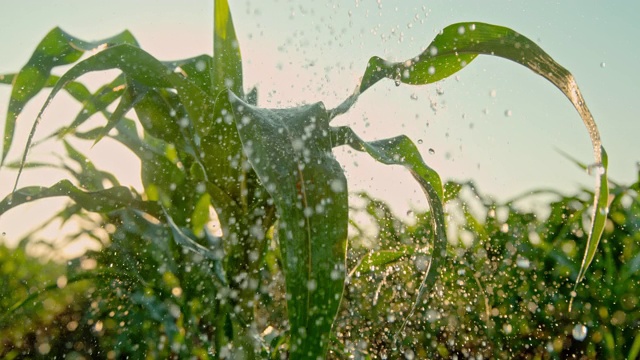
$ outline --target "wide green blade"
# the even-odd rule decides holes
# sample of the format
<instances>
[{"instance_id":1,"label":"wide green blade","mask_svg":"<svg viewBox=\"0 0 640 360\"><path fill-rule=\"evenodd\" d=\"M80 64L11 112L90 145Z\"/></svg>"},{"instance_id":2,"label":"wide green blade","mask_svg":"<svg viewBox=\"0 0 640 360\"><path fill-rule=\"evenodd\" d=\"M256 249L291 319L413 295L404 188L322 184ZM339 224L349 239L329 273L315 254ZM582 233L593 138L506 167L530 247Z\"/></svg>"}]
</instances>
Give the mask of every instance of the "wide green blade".
<instances>
[{"instance_id":1,"label":"wide green blade","mask_svg":"<svg viewBox=\"0 0 640 360\"><path fill-rule=\"evenodd\" d=\"M241 58L240 47L238 43L232 18L227 0L216 0L214 3L214 25L213 42L214 48L212 74L211 78L212 82L212 93L217 94L223 90L228 89L241 97L244 97L242 63Z\"/></svg>"},{"instance_id":2,"label":"wide green blade","mask_svg":"<svg viewBox=\"0 0 640 360\"><path fill-rule=\"evenodd\" d=\"M3 164L10 149L13 139L16 121L23 108L46 84L52 69L56 67L70 64L78 60L84 52L93 50L102 47L106 47L118 44L129 44L137 46L137 42L130 32L126 31L107 39L91 42L83 41L68 34L59 28L53 28L39 44L27 63L13 80L13 87L9 103L5 124L2 156L0 164Z\"/></svg>"},{"instance_id":3,"label":"wide green blade","mask_svg":"<svg viewBox=\"0 0 640 360\"><path fill-rule=\"evenodd\" d=\"M416 85L432 83L450 76L465 67L478 55L489 55L501 57L521 64L549 81L562 91L579 113L591 139L596 167L601 170L596 175L595 193L592 216L592 225L590 231L584 260L582 264L578 283L582 279L592 258L589 254L592 248L598 244L606 218L608 193L607 178L607 167L603 157L604 150L602 146L598 129L572 74L554 60L534 42L522 35L508 28L479 22L465 22L447 26L422 53L406 61L394 63L375 57L371 58L359 87L356 92L330 113L332 118L347 111L357 100L359 95L380 80L384 78L393 79L398 85L402 83Z\"/></svg>"},{"instance_id":4,"label":"wide green blade","mask_svg":"<svg viewBox=\"0 0 640 360\"><path fill-rule=\"evenodd\" d=\"M432 241L431 260L418 291L418 295L409 313L398 332L402 331L407 322L413 314L417 305L429 289L433 289L439 270L440 264L445 255L447 241L443 204L443 189L439 175L432 169L425 164L418 150L411 140L404 135L388 139L370 142L366 142L361 139L348 127L331 128L334 140L334 146L348 145L356 150L366 152L379 162L390 165L401 165L408 169L421 186L426 196L431 211Z\"/></svg>"},{"instance_id":5,"label":"wide green blade","mask_svg":"<svg viewBox=\"0 0 640 360\"><path fill-rule=\"evenodd\" d=\"M346 245L348 220L347 183L341 167L333 156L328 115L322 103L295 108L274 110L257 108L230 94L230 99L244 150L252 167L273 199L278 214L277 236L281 252L287 292L287 304L290 327L290 357L294 359L311 358L324 358L327 350L331 328L341 300L345 278Z\"/></svg>"}]
</instances>

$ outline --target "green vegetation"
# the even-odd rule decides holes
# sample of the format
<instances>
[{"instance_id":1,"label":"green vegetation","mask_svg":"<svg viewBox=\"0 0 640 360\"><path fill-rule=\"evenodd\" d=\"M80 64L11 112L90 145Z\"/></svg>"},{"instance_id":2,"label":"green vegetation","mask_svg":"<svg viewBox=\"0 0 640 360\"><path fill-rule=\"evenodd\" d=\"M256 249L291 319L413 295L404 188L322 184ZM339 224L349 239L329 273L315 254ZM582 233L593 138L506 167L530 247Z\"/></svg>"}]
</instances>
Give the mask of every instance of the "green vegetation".
<instances>
[{"instance_id":1,"label":"green vegetation","mask_svg":"<svg viewBox=\"0 0 640 360\"><path fill-rule=\"evenodd\" d=\"M20 73L1 76L0 80L13 86L5 127L2 165L19 170L14 191L0 202L0 214L23 203L61 195L73 200L53 218L90 220L81 233L104 242L104 248L69 262L65 270L15 256L3 248L3 275L12 280L17 267L52 267L46 274L20 276L30 287L2 301L8 306L0 321L0 332L32 334L33 342L10 337L1 350L6 357L73 352L77 356L101 358L281 358L320 358L363 352L397 357L397 353L431 354L434 348L445 358L456 352L482 351L490 343L494 351L525 352L545 345L512 341L513 334L530 334L533 320L520 304L534 304L545 312L549 303L559 309L571 305L563 291L570 280L576 289L595 256L600 238L607 225L608 202L607 159L595 124L571 74L529 39L507 28L476 22L459 23L446 27L420 55L396 64L373 56L355 93L333 110L319 103L288 109L257 108L257 89L244 93L240 51L227 1L214 1L214 55L163 63L141 49L129 31L98 42L85 42L57 28L47 34ZM590 223L587 230L552 238L532 214L522 214L509 205L500 205L515 217L501 225L494 215L482 222L460 205L466 220L459 225L477 239L471 247L447 246L443 200L458 199L459 185L449 184L444 191L438 174L424 163L415 145L405 136L369 142L362 141L349 127L331 127L331 120L347 111L367 89L386 77L400 84L425 85L453 75L482 54L502 57L524 65L559 88L577 109L592 139L597 183L592 195L573 218L552 218L548 224L563 227L579 225L584 213ZM382 234L371 251L363 252L361 236L348 245L349 210L347 181L331 149L345 145L367 153L379 162L405 166L424 190L430 209L414 229L395 220L382 204L367 199ZM67 154L61 164L31 163L27 159L41 116L52 99L64 90L83 105L76 117L46 139L63 141ZM116 177L95 167L68 139L97 142L107 136L129 148L141 161L143 193L120 185ZM53 88L32 128L21 161L4 164L12 144L16 120L26 103L47 86ZM24 168L55 166L68 171L70 178L47 187L17 187ZM584 252L582 266L566 269L567 264L543 260L563 255L570 265L577 253L558 254L527 243L523 235L539 230L539 241L554 249L571 241ZM118 68L122 73L92 94L78 79L86 73ZM456 283L468 294L484 294L485 302L460 305L460 295L434 305ZM526 276L552 276L542 284L555 291L514 286ZM506 257L517 253L542 272L520 271ZM451 330L454 312L469 331L486 329L486 338ZM604 344L627 344L628 333L600 332ZM82 127L93 115L103 115L107 124L89 130ZM56 330L47 335L22 321L27 317ZM552 351L565 349L550 332L541 341L552 341ZM61 77L52 74L53 68L72 65ZM210 231L215 214L223 235ZM355 286L372 271L374 280ZM44 314L35 305L46 297ZM85 52L98 48L102 50L83 59ZM491 286L492 292L481 291L483 282ZM596 353L596 342L585 354ZM445 260L460 266L441 266ZM137 120L125 117L133 110ZM516 290L511 299L504 290ZM575 291L581 300L587 291ZM504 265L511 270L494 273ZM487 205L489 214L498 204ZM545 322L557 312L541 317ZM375 301L364 300L373 293ZM574 211L571 206L557 211ZM371 336L358 339L369 330Z\"/></svg>"}]
</instances>

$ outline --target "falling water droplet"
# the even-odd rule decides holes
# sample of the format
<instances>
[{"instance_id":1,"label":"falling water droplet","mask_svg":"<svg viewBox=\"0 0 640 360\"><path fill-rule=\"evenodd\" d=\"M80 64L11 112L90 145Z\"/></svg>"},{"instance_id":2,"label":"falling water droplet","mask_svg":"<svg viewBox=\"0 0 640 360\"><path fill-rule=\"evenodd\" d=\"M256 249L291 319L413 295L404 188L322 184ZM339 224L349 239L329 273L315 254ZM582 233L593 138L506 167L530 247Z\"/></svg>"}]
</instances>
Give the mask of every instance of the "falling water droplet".
<instances>
[{"instance_id":1,"label":"falling water droplet","mask_svg":"<svg viewBox=\"0 0 640 360\"><path fill-rule=\"evenodd\" d=\"M506 117L510 117L512 115L512 111L507 109L504 113Z\"/></svg>"},{"instance_id":2,"label":"falling water droplet","mask_svg":"<svg viewBox=\"0 0 640 360\"><path fill-rule=\"evenodd\" d=\"M423 140L422 139L418 139L417 142L419 144L423 144Z\"/></svg>"},{"instance_id":3,"label":"falling water droplet","mask_svg":"<svg viewBox=\"0 0 640 360\"><path fill-rule=\"evenodd\" d=\"M428 152L430 155L434 155L435 154L435 150L433 148L429 148L428 151Z\"/></svg>"},{"instance_id":4,"label":"falling water droplet","mask_svg":"<svg viewBox=\"0 0 640 360\"><path fill-rule=\"evenodd\" d=\"M605 68L606 67L606 63L605 62L601 62L600 65L601 68Z\"/></svg>"},{"instance_id":5,"label":"falling water droplet","mask_svg":"<svg viewBox=\"0 0 640 360\"><path fill-rule=\"evenodd\" d=\"M588 328L584 325L580 324L576 324L573 329L572 331L572 335L575 339L579 341L583 341L586 337L587 336Z\"/></svg>"}]
</instances>

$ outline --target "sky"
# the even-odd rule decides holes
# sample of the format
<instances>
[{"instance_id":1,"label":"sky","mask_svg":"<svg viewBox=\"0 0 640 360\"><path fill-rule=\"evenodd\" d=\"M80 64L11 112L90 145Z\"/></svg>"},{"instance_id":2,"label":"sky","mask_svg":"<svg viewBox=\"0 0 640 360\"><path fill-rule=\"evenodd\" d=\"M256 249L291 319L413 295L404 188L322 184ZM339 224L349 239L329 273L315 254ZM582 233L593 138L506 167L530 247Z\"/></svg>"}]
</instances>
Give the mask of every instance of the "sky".
<instances>
[{"instance_id":1,"label":"sky","mask_svg":"<svg viewBox=\"0 0 640 360\"><path fill-rule=\"evenodd\" d=\"M622 183L636 180L640 158L639 119L640 50L638 46L640 2L628 0L612 2L596 0L572 1L428 1L424 0L332 1L317 2L274 0L263 1L229 0L243 57L245 88L258 86L260 106L278 108L322 101L331 109L351 94L363 74L369 57L376 55L392 61L408 60L424 50L440 29L454 22L475 21L508 26L533 40L574 75L595 118L609 156L611 178ZM559 149L586 163L593 162L588 133L568 100L550 83L523 67L503 59L481 56L452 78L427 86L394 85L393 81L382 81L366 92L350 112L336 119L332 125L350 125L363 139L370 140L406 134L416 142L426 162L445 179L473 180L481 190L502 201L537 188L554 188L566 193L593 186L594 179L558 154ZM151 0L95 2L72 0L45 2L33 0L3 1L4 18L0 35L0 74L15 72L25 63L41 38L55 26L87 41L111 36L125 29L131 30L143 48L161 60L179 59L212 52L212 1ZM414 181L403 169L376 164L366 157L337 148L336 155L346 169L351 191L365 190L392 203L400 214L413 207L424 208L425 200ZM139 164L129 153L106 141L94 147L79 144L95 161L96 165L117 174L125 185L139 186ZM11 211L0 218L0 229L11 244L64 200L39 201ZM71 119L78 107L62 95L47 112L36 136L43 136ZM19 120L17 136L9 159L18 159L30 125L45 97L37 97ZM36 171L25 174L20 185L51 185L65 174ZM53 159L60 147L49 145L34 149L29 159ZM15 172L0 170L0 198L8 194L15 178ZM0 93L0 120L6 112L10 88L2 85ZM108 76L88 77L87 82L95 87Z\"/></svg>"}]
</instances>

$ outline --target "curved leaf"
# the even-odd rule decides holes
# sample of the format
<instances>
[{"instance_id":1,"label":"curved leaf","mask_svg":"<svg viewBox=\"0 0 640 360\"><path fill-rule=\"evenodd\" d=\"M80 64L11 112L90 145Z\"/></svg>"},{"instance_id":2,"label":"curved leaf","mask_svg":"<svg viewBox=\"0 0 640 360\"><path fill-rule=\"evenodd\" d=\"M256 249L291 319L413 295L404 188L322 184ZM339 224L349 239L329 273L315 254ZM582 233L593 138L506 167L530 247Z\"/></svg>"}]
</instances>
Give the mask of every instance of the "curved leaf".
<instances>
[{"instance_id":1,"label":"curved leaf","mask_svg":"<svg viewBox=\"0 0 640 360\"><path fill-rule=\"evenodd\" d=\"M331 152L332 146L327 113L322 103L295 108L275 110L256 108L230 93L230 97L243 147L251 165L274 201L278 217L277 236L283 260L283 271L286 281L288 313L291 331L290 358L323 358L326 354L331 328L341 300L345 279L346 244L348 219L347 184L341 167Z\"/></svg>"},{"instance_id":2,"label":"curved leaf","mask_svg":"<svg viewBox=\"0 0 640 360\"><path fill-rule=\"evenodd\" d=\"M398 331L399 334L404 328L407 322L414 312L416 307L428 290L434 286L442 259L445 255L447 241L443 205L444 198L442 184L438 174L425 164L418 150L408 137L402 136L370 142L366 142L361 139L348 127L331 128L335 146L348 145L356 150L366 152L379 162L389 165L401 165L408 169L421 186L425 194L432 213L431 220L433 239L431 258L424 277L418 290L418 295L407 317ZM432 267L437 271L431 271Z\"/></svg>"},{"instance_id":3,"label":"curved leaf","mask_svg":"<svg viewBox=\"0 0 640 360\"><path fill-rule=\"evenodd\" d=\"M125 31L113 37L93 42L87 42L74 37L56 27L47 34L39 44L27 63L13 80L13 86L8 108L4 131L3 150L0 164L3 164L13 141L16 121L24 106L47 84L51 71L55 67L71 64L79 59L83 53L101 47L106 47L118 44L129 44L137 46L137 42L130 32Z\"/></svg>"},{"instance_id":4,"label":"curved leaf","mask_svg":"<svg viewBox=\"0 0 640 360\"><path fill-rule=\"evenodd\" d=\"M118 186L103 190L86 192L75 186L69 180L63 180L50 187L32 186L26 187L15 191L0 202L0 215L13 208L21 204L45 198L61 196L65 196L70 198L85 209L94 212L106 213L118 209L130 206L134 206L149 212L153 214L158 212L151 204L147 204L136 198L128 188L123 186Z\"/></svg>"},{"instance_id":5,"label":"curved leaf","mask_svg":"<svg viewBox=\"0 0 640 360\"><path fill-rule=\"evenodd\" d=\"M30 131L23 155L22 161L25 162L27 154L33 140L34 135L43 113L52 99L66 84L87 73L95 71L107 70L117 68L124 72L126 76L145 86L161 88L175 88L192 121L200 133L204 135L212 129L213 107L213 99L194 84L178 74L173 72L162 63L146 52L136 47L126 44L108 48L85 60L80 62L63 75L53 89L39 113ZM19 170L14 187L16 189L22 171Z\"/></svg>"},{"instance_id":6,"label":"curved leaf","mask_svg":"<svg viewBox=\"0 0 640 360\"><path fill-rule=\"evenodd\" d=\"M331 118L345 112L356 102L359 95L384 77L392 79L398 84L403 83L417 85L428 84L445 78L457 72L466 66L478 55L489 55L501 57L521 64L549 81L562 91L579 113L591 139L596 167L601 170L596 175L595 192L592 215L592 223L587 244L587 249L581 268L577 283L581 281L592 258L591 249L598 244L606 216L608 192L607 179L607 167L598 129L572 74L554 60L535 43L524 36L508 28L479 22L465 22L447 26L420 55L406 61L394 63L377 57L371 58L360 85L356 92L335 109L331 111Z\"/></svg>"}]
</instances>

